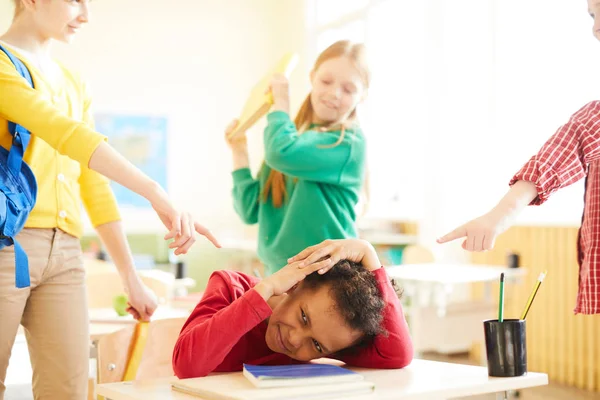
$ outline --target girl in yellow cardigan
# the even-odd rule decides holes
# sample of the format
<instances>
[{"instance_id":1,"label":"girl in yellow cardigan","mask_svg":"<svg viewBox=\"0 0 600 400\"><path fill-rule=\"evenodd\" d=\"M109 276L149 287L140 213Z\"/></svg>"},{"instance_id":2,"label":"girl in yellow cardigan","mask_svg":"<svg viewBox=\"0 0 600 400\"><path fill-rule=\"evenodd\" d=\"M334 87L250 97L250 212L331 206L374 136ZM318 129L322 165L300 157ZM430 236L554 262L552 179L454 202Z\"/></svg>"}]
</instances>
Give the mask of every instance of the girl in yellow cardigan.
<instances>
[{"instance_id":1,"label":"girl in yellow cardigan","mask_svg":"<svg viewBox=\"0 0 600 400\"><path fill-rule=\"evenodd\" d=\"M90 97L83 80L49 56L52 40L70 42L89 18L89 0L15 0L15 15L11 26L0 38L0 44L23 62L30 72L35 85L35 90L21 77L6 54L0 51L0 146L10 150L12 141L7 122L11 121L28 129L33 134L23 160L31 167L38 184L37 202L24 228L16 237L29 258L30 287L17 288L15 284L15 258L14 245L0 249L0 400L4 398L6 369L19 324L24 326L30 352L33 370L33 389L36 399L86 399L88 372L89 340L85 280L79 237L82 233L81 202L117 267L130 303L129 311L138 319L148 320L157 306L155 298L137 276L114 196L109 186L109 178L147 198L169 231L164 239L174 239L170 246L178 254L186 253L195 240L195 230L218 246L214 237L188 214L176 209L160 186L132 165L107 144L104 136L94 131Z\"/></svg>"}]
</instances>

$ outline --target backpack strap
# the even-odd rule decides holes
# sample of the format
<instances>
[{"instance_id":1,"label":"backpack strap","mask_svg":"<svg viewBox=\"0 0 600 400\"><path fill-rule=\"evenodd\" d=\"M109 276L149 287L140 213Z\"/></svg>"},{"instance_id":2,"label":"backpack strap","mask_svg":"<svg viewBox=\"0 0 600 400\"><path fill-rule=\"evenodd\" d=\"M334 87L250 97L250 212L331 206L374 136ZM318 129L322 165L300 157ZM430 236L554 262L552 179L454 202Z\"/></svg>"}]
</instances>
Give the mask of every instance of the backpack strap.
<instances>
[{"instance_id":1,"label":"backpack strap","mask_svg":"<svg viewBox=\"0 0 600 400\"><path fill-rule=\"evenodd\" d=\"M23 161L23 157L31 138L30 132L22 126L10 121L8 123L8 129L13 138L12 145L9 152L7 162L9 171L16 178L20 174ZM30 276L29 271L28 258L22 246L17 242L13 236L6 236L1 239L14 245L15 255L15 283L17 288L24 288L30 286ZM20 75L29 83L32 88L35 88L30 72L24 64L9 51L0 44L0 50L4 52L15 66ZM15 223L15 214L8 212L6 224L12 232ZM25 201L21 197L12 199L16 204L20 204Z\"/></svg>"},{"instance_id":2,"label":"backpack strap","mask_svg":"<svg viewBox=\"0 0 600 400\"><path fill-rule=\"evenodd\" d=\"M9 169L16 178L20 173L23 156L29 143L31 135L29 131L20 125L10 121L8 123L8 129L13 137L12 146L9 152L8 161L8 165ZM29 71L25 65L9 51L0 44L0 49L4 52L15 66L20 75L29 83L32 88L35 88L32 78Z\"/></svg>"},{"instance_id":3,"label":"backpack strap","mask_svg":"<svg viewBox=\"0 0 600 400\"><path fill-rule=\"evenodd\" d=\"M13 245L15 254L15 286L18 288L26 288L31 286L30 279L28 260L27 254L20 244L12 237L4 237L0 236L1 240L8 245Z\"/></svg>"},{"instance_id":4,"label":"backpack strap","mask_svg":"<svg viewBox=\"0 0 600 400\"><path fill-rule=\"evenodd\" d=\"M20 125L9 122L9 131L13 137L12 145L8 157L8 161L7 161L9 170L16 176L18 176L20 172L23 161L23 157L30 140L31 135L29 131L28 131ZM13 125L11 130L11 124Z\"/></svg>"}]
</instances>

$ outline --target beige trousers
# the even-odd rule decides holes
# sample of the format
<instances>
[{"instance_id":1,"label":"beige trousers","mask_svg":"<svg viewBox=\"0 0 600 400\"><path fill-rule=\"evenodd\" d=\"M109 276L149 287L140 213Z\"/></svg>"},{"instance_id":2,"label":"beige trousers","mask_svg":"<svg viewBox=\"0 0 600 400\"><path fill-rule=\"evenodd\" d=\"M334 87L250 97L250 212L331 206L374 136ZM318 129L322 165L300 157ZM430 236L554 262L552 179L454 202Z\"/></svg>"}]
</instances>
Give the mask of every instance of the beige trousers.
<instances>
[{"instance_id":1,"label":"beige trousers","mask_svg":"<svg viewBox=\"0 0 600 400\"><path fill-rule=\"evenodd\" d=\"M83 400L87 398L89 359L89 322L84 270L80 243L78 239L58 229L32 229L26 228L16 237L28 256L31 282L31 287L19 289L15 287L15 266L13 246L3 248L0 252L0 400L4 400L6 371L19 324L24 326L33 372L33 391L35 400Z\"/></svg>"}]
</instances>

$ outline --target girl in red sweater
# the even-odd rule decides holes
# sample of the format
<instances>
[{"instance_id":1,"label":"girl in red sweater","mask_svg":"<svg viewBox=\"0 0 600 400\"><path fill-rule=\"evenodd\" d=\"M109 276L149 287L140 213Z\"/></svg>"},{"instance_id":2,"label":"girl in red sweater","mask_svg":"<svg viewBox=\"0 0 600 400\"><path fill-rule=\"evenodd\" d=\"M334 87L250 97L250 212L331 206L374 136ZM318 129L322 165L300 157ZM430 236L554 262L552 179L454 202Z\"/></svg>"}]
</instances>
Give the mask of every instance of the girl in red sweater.
<instances>
[{"instance_id":1,"label":"girl in red sweater","mask_svg":"<svg viewBox=\"0 0 600 400\"><path fill-rule=\"evenodd\" d=\"M355 239L328 240L301 253L296 260L263 280L238 272L222 270L212 273L203 297L186 322L175 345L172 362L175 374L180 378L200 377L210 373L240 371L244 363L278 365L304 362L323 357L341 360L352 366L375 368L401 368L412 362L413 350L410 335L397 294L371 245L366 241ZM318 261L310 263L315 254L319 254Z\"/></svg>"}]
</instances>

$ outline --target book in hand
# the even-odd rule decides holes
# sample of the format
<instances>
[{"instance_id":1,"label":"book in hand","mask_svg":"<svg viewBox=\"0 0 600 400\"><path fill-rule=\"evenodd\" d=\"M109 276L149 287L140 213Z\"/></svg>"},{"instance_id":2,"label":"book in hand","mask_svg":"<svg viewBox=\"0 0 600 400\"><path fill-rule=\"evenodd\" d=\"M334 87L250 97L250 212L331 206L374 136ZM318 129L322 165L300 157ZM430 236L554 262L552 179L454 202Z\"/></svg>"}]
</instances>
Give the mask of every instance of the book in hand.
<instances>
[{"instance_id":1,"label":"book in hand","mask_svg":"<svg viewBox=\"0 0 600 400\"><path fill-rule=\"evenodd\" d=\"M269 90L272 78L274 74L284 74L288 79L298 62L298 55L294 53L288 53L282 57L282 59L253 87L238 119L238 124L233 131L228 134L228 137L231 138L242 132L246 131L250 128L261 118L266 115L273 104L273 98Z\"/></svg>"},{"instance_id":2,"label":"book in hand","mask_svg":"<svg viewBox=\"0 0 600 400\"><path fill-rule=\"evenodd\" d=\"M264 365L254 365L244 364L243 371L243 375L255 386L260 388L271 387L280 387L310 385L329 384L345 382L354 382L363 380L363 376L355 372L336 365L324 364L312 364L281 365L274 366Z\"/></svg>"},{"instance_id":3,"label":"book in hand","mask_svg":"<svg viewBox=\"0 0 600 400\"><path fill-rule=\"evenodd\" d=\"M256 387L241 372L213 375L200 378L183 379L171 383L172 389L181 392L207 400L314 400L339 399L349 396L354 396L373 393L375 387L374 384L363 379L352 381L335 381L336 375L322 377L335 380L331 383L309 384L299 378L296 382L301 386L263 387Z\"/></svg>"}]
</instances>

